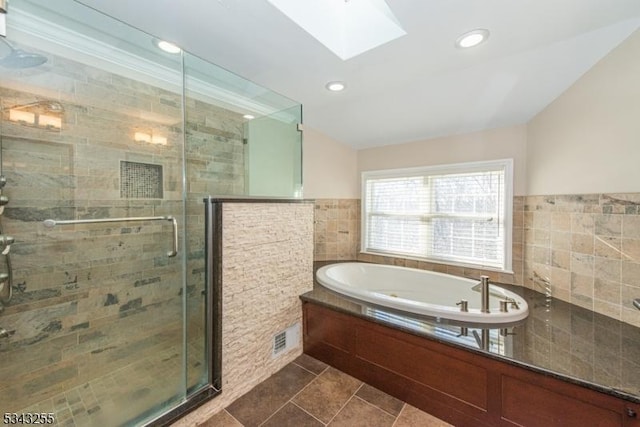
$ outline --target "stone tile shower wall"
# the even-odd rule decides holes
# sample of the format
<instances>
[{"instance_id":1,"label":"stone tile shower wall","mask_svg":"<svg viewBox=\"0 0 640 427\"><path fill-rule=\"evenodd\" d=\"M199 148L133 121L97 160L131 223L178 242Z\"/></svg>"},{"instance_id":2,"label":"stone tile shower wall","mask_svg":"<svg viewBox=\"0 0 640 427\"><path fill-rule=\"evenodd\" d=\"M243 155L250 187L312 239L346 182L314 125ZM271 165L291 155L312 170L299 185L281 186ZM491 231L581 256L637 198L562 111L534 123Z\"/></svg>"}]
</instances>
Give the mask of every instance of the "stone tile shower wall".
<instances>
[{"instance_id":1,"label":"stone tile shower wall","mask_svg":"<svg viewBox=\"0 0 640 427\"><path fill-rule=\"evenodd\" d=\"M56 409L59 421L72 417L79 426L90 417L120 415L121 423L139 412L139 408L172 396L180 384L182 345L182 272L180 257L166 258L171 242L170 224L156 222L67 226L45 229L41 223L46 218L58 219L177 215L183 235L182 192L182 95L48 54L47 70L4 71L0 95L3 111L3 166L8 182L2 193L11 199L2 218L5 232L17 239L11 250L14 272L14 299L0 316L0 325L14 334L0 343L0 410L17 411L39 402L39 408ZM190 98L186 104L188 184L187 248L188 262L188 290L193 308L193 325L198 328L200 293L204 272L203 210L201 197L209 191L243 188L242 119L237 115ZM163 166L163 199L121 198L120 160ZM64 109L61 131L39 129L7 121L6 108L46 100L60 101ZM133 141L134 131L151 131L167 137L167 145L155 145ZM151 389L145 387L144 375L154 379ZM201 351L202 342L194 342L194 355ZM104 399L115 395L119 401ZM115 374L128 378L128 384Z\"/></svg>"}]
</instances>

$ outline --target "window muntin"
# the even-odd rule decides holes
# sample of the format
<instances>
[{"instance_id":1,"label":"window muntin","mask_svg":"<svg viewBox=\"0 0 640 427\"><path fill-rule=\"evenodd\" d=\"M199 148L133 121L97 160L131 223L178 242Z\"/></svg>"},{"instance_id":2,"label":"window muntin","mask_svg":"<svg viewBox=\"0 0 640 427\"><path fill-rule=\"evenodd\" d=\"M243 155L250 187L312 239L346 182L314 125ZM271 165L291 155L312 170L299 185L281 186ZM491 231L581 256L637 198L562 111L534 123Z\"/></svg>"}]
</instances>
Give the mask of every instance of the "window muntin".
<instances>
[{"instance_id":1,"label":"window muntin","mask_svg":"<svg viewBox=\"0 0 640 427\"><path fill-rule=\"evenodd\" d=\"M507 271L511 269L511 212L512 186L512 159L489 162L481 162L433 167L386 171L363 172L362 221L362 244L363 252L422 259L434 261L494 268Z\"/></svg>"}]
</instances>

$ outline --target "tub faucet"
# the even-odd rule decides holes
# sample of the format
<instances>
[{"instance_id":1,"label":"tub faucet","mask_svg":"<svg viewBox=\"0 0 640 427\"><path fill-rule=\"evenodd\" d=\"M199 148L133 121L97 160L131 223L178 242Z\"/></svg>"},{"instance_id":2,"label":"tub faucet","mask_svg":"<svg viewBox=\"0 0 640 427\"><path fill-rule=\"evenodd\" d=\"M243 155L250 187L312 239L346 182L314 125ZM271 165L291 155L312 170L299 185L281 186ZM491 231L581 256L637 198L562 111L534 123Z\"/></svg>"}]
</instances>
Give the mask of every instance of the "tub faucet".
<instances>
[{"instance_id":1,"label":"tub faucet","mask_svg":"<svg viewBox=\"0 0 640 427\"><path fill-rule=\"evenodd\" d=\"M489 290L489 276L484 275L480 277L481 293L481 312L486 313L490 313L489 306L489 299L490 295Z\"/></svg>"},{"instance_id":2,"label":"tub faucet","mask_svg":"<svg viewBox=\"0 0 640 427\"><path fill-rule=\"evenodd\" d=\"M474 329L472 332L473 335L479 348L483 350L488 351L490 348L490 333L489 329L487 329L483 328L482 330L481 328L481 335Z\"/></svg>"}]
</instances>

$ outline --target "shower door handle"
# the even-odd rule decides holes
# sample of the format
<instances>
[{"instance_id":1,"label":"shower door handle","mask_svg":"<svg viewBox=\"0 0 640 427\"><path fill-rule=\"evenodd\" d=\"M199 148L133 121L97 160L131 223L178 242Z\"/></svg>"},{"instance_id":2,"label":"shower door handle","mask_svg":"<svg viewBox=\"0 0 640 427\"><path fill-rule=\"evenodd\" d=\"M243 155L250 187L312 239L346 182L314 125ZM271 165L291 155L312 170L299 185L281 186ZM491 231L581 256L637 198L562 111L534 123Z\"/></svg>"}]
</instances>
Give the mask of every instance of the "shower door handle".
<instances>
[{"instance_id":1,"label":"shower door handle","mask_svg":"<svg viewBox=\"0 0 640 427\"><path fill-rule=\"evenodd\" d=\"M176 257L178 250L178 227L177 220L172 216L158 216L156 217L135 217L90 219L68 220L58 220L48 219L42 222L46 228L52 228L58 225L85 224L121 222L148 221L155 221L160 220L172 222L172 250L167 252L167 257Z\"/></svg>"}]
</instances>

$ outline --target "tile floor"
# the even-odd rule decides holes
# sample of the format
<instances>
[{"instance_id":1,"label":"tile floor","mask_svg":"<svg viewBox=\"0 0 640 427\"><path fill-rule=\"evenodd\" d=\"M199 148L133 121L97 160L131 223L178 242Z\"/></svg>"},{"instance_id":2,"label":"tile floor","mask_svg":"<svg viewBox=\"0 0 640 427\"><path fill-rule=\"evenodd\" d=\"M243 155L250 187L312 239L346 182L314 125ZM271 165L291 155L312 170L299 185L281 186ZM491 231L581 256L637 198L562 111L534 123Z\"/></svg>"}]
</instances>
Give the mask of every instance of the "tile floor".
<instances>
[{"instance_id":1,"label":"tile floor","mask_svg":"<svg viewBox=\"0 0 640 427\"><path fill-rule=\"evenodd\" d=\"M449 424L356 379L313 358L303 354L291 363L238 399L228 407L200 425L200 427L252 427L256 426L273 427L319 427L323 426L366 427L407 427L411 426L430 427L445 427Z\"/></svg>"}]
</instances>

